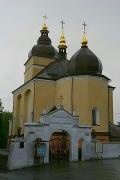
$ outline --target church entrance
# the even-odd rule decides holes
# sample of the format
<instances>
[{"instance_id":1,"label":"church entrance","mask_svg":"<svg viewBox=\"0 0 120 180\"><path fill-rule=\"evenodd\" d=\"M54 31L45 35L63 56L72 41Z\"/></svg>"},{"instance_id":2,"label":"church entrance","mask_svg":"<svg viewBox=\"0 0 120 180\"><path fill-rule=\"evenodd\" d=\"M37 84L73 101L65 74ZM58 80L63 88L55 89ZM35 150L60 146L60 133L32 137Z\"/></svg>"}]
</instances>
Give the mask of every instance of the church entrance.
<instances>
[{"instance_id":1,"label":"church entrance","mask_svg":"<svg viewBox=\"0 0 120 180\"><path fill-rule=\"evenodd\" d=\"M54 132L51 136L49 142L49 158L50 162L56 162L65 161L69 161L70 157L70 137L68 133L66 131L62 130L58 132Z\"/></svg>"}]
</instances>

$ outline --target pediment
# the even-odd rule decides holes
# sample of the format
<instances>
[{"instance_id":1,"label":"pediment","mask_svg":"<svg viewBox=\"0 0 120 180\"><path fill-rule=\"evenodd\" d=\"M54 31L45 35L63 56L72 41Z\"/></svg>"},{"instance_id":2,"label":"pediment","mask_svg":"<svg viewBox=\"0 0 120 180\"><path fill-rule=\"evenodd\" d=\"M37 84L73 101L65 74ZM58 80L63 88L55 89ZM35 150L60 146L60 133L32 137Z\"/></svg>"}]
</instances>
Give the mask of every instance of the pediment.
<instances>
[{"instance_id":1,"label":"pediment","mask_svg":"<svg viewBox=\"0 0 120 180\"><path fill-rule=\"evenodd\" d=\"M78 125L78 117L76 116L74 116L63 108L58 108L60 109L56 109L56 110L51 112L44 115L42 115L42 121L43 123L52 124L65 124Z\"/></svg>"},{"instance_id":2,"label":"pediment","mask_svg":"<svg viewBox=\"0 0 120 180\"><path fill-rule=\"evenodd\" d=\"M67 111L63 109L58 109L48 114L49 116L54 117L58 117L59 118L60 117L69 118L73 117L72 114Z\"/></svg>"}]
</instances>

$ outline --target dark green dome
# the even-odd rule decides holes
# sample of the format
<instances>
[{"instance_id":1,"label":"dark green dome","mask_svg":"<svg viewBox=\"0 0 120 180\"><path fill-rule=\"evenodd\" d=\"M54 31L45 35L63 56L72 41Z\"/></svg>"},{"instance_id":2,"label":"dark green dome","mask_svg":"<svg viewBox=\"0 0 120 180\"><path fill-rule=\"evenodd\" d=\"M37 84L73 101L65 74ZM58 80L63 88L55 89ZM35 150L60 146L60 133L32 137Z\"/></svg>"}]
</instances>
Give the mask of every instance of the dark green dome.
<instances>
[{"instance_id":1,"label":"dark green dome","mask_svg":"<svg viewBox=\"0 0 120 180\"><path fill-rule=\"evenodd\" d=\"M70 74L79 74L77 75L82 74L102 74L102 64L98 57L86 46L82 46L72 57L70 60L70 64L69 68Z\"/></svg>"},{"instance_id":2,"label":"dark green dome","mask_svg":"<svg viewBox=\"0 0 120 180\"><path fill-rule=\"evenodd\" d=\"M34 45L30 52L29 51L28 58L29 58L33 56L43 57L54 58L57 56L58 52L51 44L51 40L48 36L49 31L47 30L41 30L40 33L41 31L41 36L39 38L37 42L37 45Z\"/></svg>"}]
</instances>

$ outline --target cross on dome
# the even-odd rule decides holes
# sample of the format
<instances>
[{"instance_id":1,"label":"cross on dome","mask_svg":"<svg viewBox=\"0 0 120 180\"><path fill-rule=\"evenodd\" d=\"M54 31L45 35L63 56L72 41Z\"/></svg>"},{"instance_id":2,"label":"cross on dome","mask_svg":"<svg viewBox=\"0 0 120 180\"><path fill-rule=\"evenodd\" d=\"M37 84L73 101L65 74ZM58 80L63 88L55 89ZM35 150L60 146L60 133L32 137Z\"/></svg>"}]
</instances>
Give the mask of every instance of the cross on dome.
<instances>
[{"instance_id":1,"label":"cross on dome","mask_svg":"<svg viewBox=\"0 0 120 180\"><path fill-rule=\"evenodd\" d=\"M62 32L64 30L64 26L65 22L63 20L60 22L62 26Z\"/></svg>"},{"instance_id":2,"label":"cross on dome","mask_svg":"<svg viewBox=\"0 0 120 180\"><path fill-rule=\"evenodd\" d=\"M65 49L66 47L67 49L66 42L64 34L64 26L65 22L63 20L59 23L61 23L62 33L60 38L60 42L58 48L62 48L61 47Z\"/></svg>"},{"instance_id":3,"label":"cross on dome","mask_svg":"<svg viewBox=\"0 0 120 180\"><path fill-rule=\"evenodd\" d=\"M44 21L44 25L46 22L47 17L48 18L45 14L43 17Z\"/></svg>"},{"instance_id":4,"label":"cross on dome","mask_svg":"<svg viewBox=\"0 0 120 180\"><path fill-rule=\"evenodd\" d=\"M84 33L82 39L82 43L81 41L82 44L82 48L83 46L86 47L88 42L86 35L86 28L87 24L85 22L82 24L84 29Z\"/></svg>"},{"instance_id":5,"label":"cross on dome","mask_svg":"<svg viewBox=\"0 0 120 180\"><path fill-rule=\"evenodd\" d=\"M87 24L85 22L82 24L84 28L84 35L86 32L86 28Z\"/></svg>"},{"instance_id":6,"label":"cross on dome","mask_svg":"<svg viewBox=\"0 0 120 180\"><path fill-rule=\"evenodd\" d=\"M46 30L45 31L48 29L46 23L46 19L48 18L45 14L43 17L44 22L43 23L42 30Z\"/></svg>"}]
</instances>

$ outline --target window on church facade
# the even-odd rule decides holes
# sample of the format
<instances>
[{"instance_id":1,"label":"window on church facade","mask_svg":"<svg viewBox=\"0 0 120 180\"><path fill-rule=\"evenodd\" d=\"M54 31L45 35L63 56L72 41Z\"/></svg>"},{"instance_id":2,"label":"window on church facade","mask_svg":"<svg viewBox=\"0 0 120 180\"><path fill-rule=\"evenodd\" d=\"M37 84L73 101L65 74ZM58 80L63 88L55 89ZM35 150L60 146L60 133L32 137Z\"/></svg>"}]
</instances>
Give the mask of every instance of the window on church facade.
<instances>
[{"instance_id":1,"label":"window on church facade","mask_svg":"<svg viewBox=\"0 0 120 180\"><path fill-rule=\"evenodd\" d=\"M93 108L92 113L92 126L95 126L100 125L100 114L98 109L97 108Z\"/></svg>"}]
</instances>

